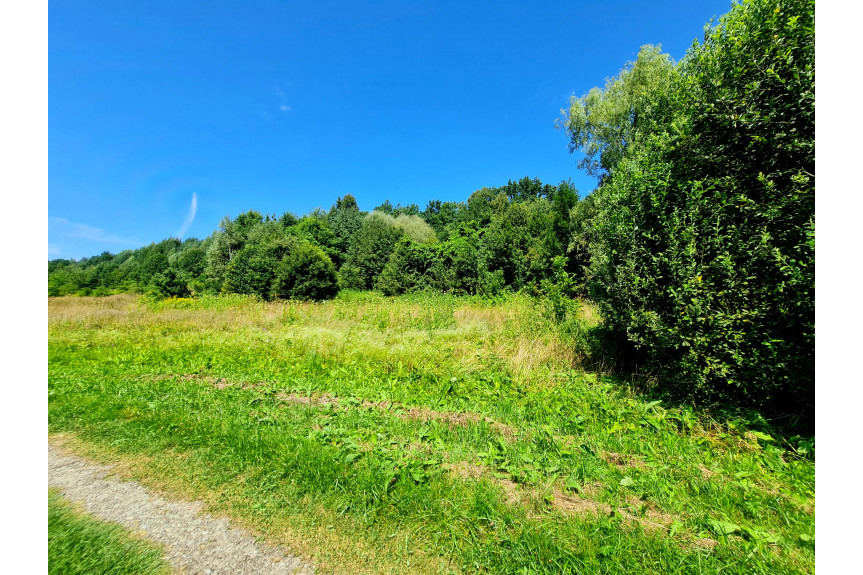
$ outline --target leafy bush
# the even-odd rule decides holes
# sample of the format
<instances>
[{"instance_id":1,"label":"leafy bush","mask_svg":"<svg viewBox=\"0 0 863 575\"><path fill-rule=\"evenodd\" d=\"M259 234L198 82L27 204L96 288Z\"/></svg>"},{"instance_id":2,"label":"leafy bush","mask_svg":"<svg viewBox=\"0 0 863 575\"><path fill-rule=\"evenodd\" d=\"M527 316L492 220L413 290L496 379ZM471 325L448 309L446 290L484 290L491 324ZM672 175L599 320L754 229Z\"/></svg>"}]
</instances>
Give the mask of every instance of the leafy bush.
<instances>
[{"instance_id":1,"label":"leafy bush","mask_svg":"<svg viewBox=\"0 0 863 575\"><path fill-rule=\"evenodd\" d=\"M402 294L420 288L427 287L427 274L436 256L436 251L425 246L415 243L406 236L400 239L383 270L377 279L376 288L389 296Z\"/></svg>"},{"instance_id":2,"label":"leafy bush","mask_svg":"<svg viewBox=\"0 0 863 575\"><path fill-rule=\"evenodd\" d=\"M591 224L591 294L599 303L608 326L632 344L632 358L658 374L671 388L693 397L730 399L786 412L811 413L814 401L814 3L809 0L749 0L737 5L690 50L668 95L670 118L665 131L637 138L596 196L596 215Z\"/></svg>"},{"instance_id":3,"label":"leafy bush","mask_svg":"<svg viewBox=\"0 0 863 575\"><path fill-rule=\"evenodd\" d=\"M186 282L180 273L172 268L168 268L164 272L155 274L151 279L149 291L161 297L182 297L191 295ZM98 288L103 290L106 288Z\"/></svg>"},{"instance_id":4,"label":"leafy bush","mask_svg":"<svg viewBox=\"0 0 863 575\"><path fill-rule=\"evenodd\" d=\"M428 282L433 289L455 295L471 295L477 293L482 272L487 269L481 257L480 248L481 242L478 230L470 226L463 224L448 241L440 245L437 251L436 257L428 273L429 277Z\"/></svg>"},{"instance_id":5,"label":"leafy bush","mask_svg":"<svg viewBox=\"0 0 863 575\"><path fill-rule=\"evenodd\" d=\"M404 234L403 230L394 226L395 219L386 213L375 211L365 217L361 226L352 239L345 262L341 270L342 283L343 287L354 289L370 289L374 286L378 276L382 271L394 249L397 241Z\"/></svg>"},{"instance_id":6,"label":"leafy bush","mask_svg":"<svg viewBox=\"0 0 863 575\"><path fill-rule=\"evenodd\" d=\"M305 300L321 300L333 298L338 292L338 281L335 268L330 258L317 246L307 243L301 243L282 259L275 274L275 279L272 292L275 297Z\"/></svg>"},{"instance_id":7,"label":"leafy bush","mask_svg":"<svg viewBox=\"0 0 863 575\"><path fill-rule=\"evenodd\" d=\"M574 298L576 286L575 282L571 275L565 271L566 258L559 256L553 260L553 273L552 278L542 280L541 289L545 298L548 315L558 324L563 324L569 318L573 317L577 314L580 304L578 300Z\"/></svg>"}]
</instances>

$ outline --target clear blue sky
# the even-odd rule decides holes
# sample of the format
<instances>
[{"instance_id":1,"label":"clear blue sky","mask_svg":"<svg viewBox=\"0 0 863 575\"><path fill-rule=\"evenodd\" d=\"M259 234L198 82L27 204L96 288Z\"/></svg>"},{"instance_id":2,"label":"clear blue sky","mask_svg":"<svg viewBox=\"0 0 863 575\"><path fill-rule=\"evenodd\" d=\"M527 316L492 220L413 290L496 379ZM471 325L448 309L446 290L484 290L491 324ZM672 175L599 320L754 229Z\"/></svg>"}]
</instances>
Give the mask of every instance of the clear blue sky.
<instances>
[{"instance_id":1,"label":"clear blue sky","mask_svg":"<svg viewBox=\"0 0 863 575\"><path fill-rule=\"evenodd\" d=\"M138 247L173 236L206 238L224 217L254 208L263 213L306 213L317 207L328 209L340 195L353 194L364 211L385 201L424 206L431 199L463 201L475 190L527 176L555 184L570 177L583 196L594 188L596 182L578 170L564 134L553 126L571 94L580 95L619 72L644 43L659 44L678 61L696 38L701 39L705 22L728 11L729 0L680 1L456 2L174 2L124 0L120 2L49 1L49 157L49 258L77 258Z\"/></svg>"}]
</instances>

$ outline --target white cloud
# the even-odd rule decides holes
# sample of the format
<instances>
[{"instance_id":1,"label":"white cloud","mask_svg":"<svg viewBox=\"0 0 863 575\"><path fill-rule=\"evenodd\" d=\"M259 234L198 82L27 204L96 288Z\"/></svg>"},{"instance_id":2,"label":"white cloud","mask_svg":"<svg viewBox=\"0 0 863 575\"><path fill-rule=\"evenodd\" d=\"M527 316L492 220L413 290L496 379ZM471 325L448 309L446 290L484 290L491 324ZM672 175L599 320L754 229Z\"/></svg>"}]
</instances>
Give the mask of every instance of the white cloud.
<instances>
[{"instance_id":1,"label":"white cloud","mask_svg":"<svg viewBox=\"0 0 863 575\"><path fill-rule=\"evenodd\" d=\"M196 214L197 208L197 193L193 191L192 198L190 208L188 213L181 227L174 235L181 240L193 222Z\"/></svg>"},{"instance_id":2,"label":"white cloud","mask_svg":"<svg viewBox=\"0 0 863 575\"><path fill-rule=\"evenodd\" d=\"M282 113L287 113L292 111L292 107L287 104L287 97L284 91L280 87L275 87L274 91L280 102L279 108Z\"/></svg>"}]
</instances>

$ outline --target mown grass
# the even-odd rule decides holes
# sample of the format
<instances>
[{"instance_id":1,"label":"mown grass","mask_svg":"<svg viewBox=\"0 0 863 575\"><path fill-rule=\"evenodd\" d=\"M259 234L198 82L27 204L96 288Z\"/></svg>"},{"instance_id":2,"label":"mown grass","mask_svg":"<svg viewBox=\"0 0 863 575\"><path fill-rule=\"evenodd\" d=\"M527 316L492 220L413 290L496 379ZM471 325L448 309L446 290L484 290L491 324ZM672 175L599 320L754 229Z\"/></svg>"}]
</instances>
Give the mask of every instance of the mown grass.
<instances>
[{"instance_id":1,"label":"mown grass","mask_svg":"<svg viewBox=\"0 0 863 575\"><path fill-rule=\"evenodd\" d=\"M52 488L49 492L48 519L48 562L50 575L166 575L171 572L169 565L163 561L161 551L155 546L136 537L117 524L102 522L77 509L56 490Z\"/></svg>"},{"instance_id":2,"label":"mown grass","mask_svg":"<svg viewBox=\"0 0 863 575\"><path fill-rule=\"evenodd\" d=\"M612 377L579 370L580 353L572 338L549 323L531 299L515 296L496 302L436 295L386 298L373 294L348 293L329 303L264 303L239 297L141 303L135 297L49 299L49 430L74 435L80 447L104 458L124 462L140 477L205 500L275 540L282 541L331 572L405 572L414 572L571 573L813 572L814 568L814 462L778 446L772 437L739 421L716 422L689 409L646 400Z\"/></svg>"}]
</instances>

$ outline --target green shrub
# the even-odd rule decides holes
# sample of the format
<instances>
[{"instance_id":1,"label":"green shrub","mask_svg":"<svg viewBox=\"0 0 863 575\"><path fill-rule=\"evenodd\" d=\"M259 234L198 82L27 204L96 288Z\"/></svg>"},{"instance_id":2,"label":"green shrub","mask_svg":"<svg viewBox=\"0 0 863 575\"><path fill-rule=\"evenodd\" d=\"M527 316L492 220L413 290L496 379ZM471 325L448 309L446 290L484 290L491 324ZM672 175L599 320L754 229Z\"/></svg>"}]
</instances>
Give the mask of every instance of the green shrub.
<instances>
[{"instance_id":1,"label":"green shrub","mask_svg":"<svg viewBox=\"0 0 863 575\"><path fill-rule=\"evenodd\" d=\"M330 258L318 247L309 243L303 242L282 259L275 274L275 279L272 292L275 297L305 300L321 300L333 298L338 292L338 280L335 268Z\"/></svg>"},{"instance_id":2,"label":"green shrub","mask_svg":"<svg viewBox=\"0 0 863 575\"><path fill-rule=\"evenodd\" d=\"M421 288L427 287L427 274L437 254L435 250L413 242L408 236L404 236L398 242L386 265L376 281L376 288L382 291L387 296L398 295Z\"/></svg>"},{"instance_id":3,"label":"green shrub","mask_svg":"<svg viewBox=\"0 0 863 575\"><path fill-rule=\"evenodd\" d=\"M393 225L394 218L386 213L375 211L365 217L360 228L352 238L345 262L341 269L342 286L351 289L370 289L374 286L378 276L383 270L398 241L405 233L402 229Z\"/></svg>"},{"instance_id":4,"label":"green shrub","mask_svg":"<svg viewBox=\"0 0 863 575\"><path fill-rule=\"evenodd\" d=\"M671 108L667 130L635 143L595 196L597 213L591 224L591 295L600 305L607 325L632 345L632 359L655 373L675 391L705 399L726 399L788 413L812 413L814 398L814 6L810 0L749 0L736 5L685 57L669 97Z\"/></svg>"},{"instance_id":5,"label":"green shrub","mask_svg":"<svg viewBox=\"0 0 863 575\"><path fill-rule=\"evenodd\" d=\"M553 271L552 278L541 280L541 291L544 296L548 315L558 324L563 324L567 319L576 315L580 304L578 300L574 299L576 286L573 277L565 271L566 257L559 256L553 259Z\"/></svg>"}]
</instances>

